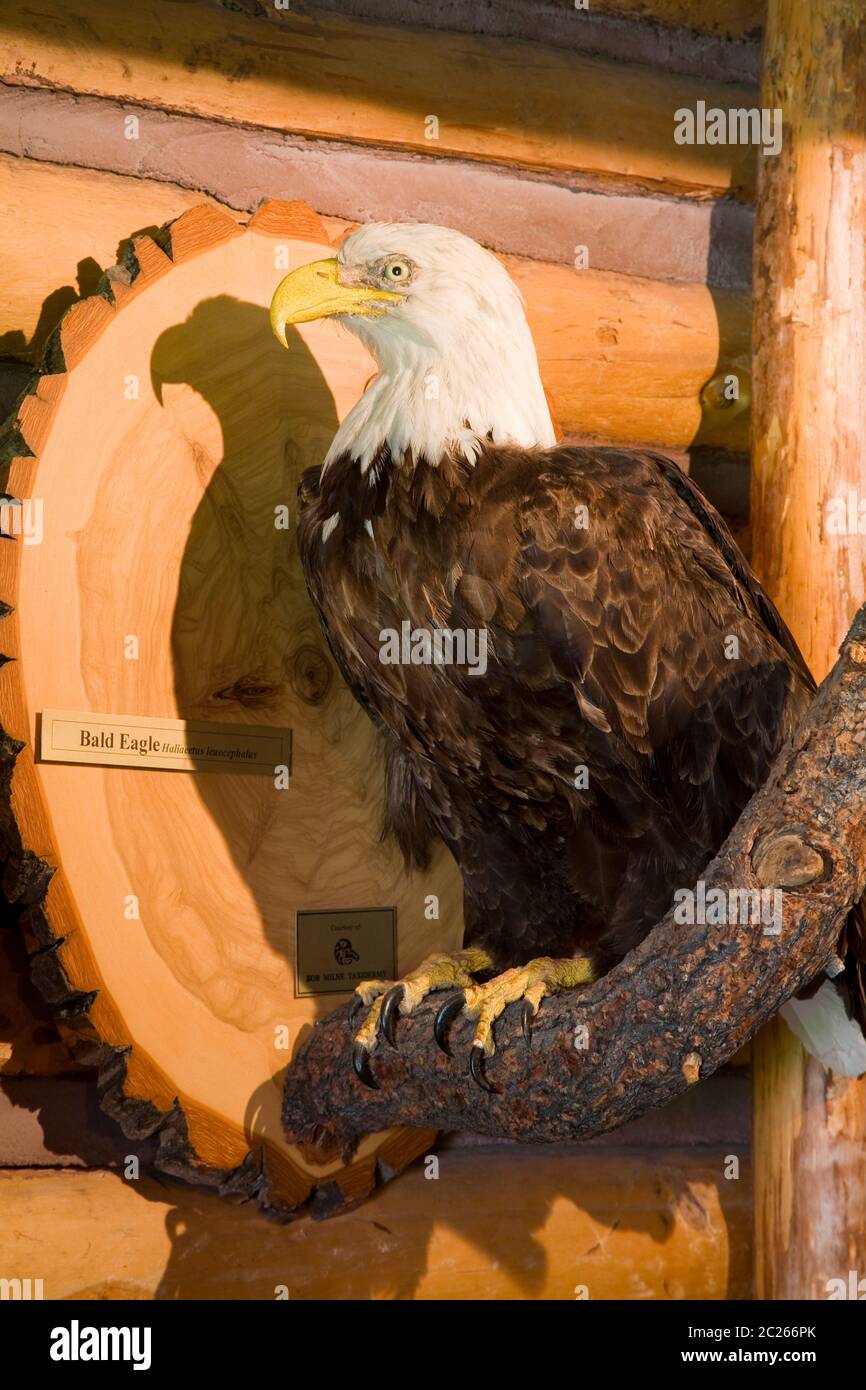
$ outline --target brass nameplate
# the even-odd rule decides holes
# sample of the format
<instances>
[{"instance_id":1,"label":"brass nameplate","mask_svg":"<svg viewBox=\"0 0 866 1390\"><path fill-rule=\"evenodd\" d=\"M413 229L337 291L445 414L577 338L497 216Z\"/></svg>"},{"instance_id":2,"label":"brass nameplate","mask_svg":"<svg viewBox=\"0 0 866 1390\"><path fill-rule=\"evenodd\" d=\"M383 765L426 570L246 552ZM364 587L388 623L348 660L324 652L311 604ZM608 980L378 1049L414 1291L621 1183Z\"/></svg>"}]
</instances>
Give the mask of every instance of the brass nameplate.
<instances>
[{"instance_id":1,"label":"brass nameplate","mask_svg":"<svg viewBox=\"0 0 866 1390\"><path fill-rule=\"evenodd\" d=\"M355 910L301 910L296 913L296 993L298 997L311 995L353 991L360 981L371 978L394 979L396 975L396 913L395 909L371 908Z\"/></svg>"},{"instance_id":2,"label":"brass nameplate","mask_svg":"<svg viewBox=\"0 0 866 1390\"><path fill-rule=\"evenodd\" d=\"M278 768L291 768L291 730L251 725L52 710L44 710L41 717L39 755L42 761L189 771L212 771L275 775Z\"/></svg>"}]
</instances>

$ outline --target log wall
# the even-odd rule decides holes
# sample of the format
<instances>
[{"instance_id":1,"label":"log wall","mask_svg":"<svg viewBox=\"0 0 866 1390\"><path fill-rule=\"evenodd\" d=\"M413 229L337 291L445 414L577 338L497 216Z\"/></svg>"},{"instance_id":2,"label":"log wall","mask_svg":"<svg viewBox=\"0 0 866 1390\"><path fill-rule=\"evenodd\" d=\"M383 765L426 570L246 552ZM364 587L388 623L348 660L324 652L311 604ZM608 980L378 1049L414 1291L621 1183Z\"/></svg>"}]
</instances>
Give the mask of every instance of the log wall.
<instances>
[{"instance_id":1,"label":"log wall","mask_svg":"<svg viewBox=\"0 0 866 1390\"><path fill-rule=\"evenodd\" d=\"M726 512L742 525L748 485L749 270L755 154L740 147L679 147L672 142L672 111L700 99L726 106L753 103L762 5L752 0L706 4L698 21L683 0L605 0L586 21L562 0L535 7L521 0L487 11L453 0L436 9L368 0L303 4L265 18L209 0L118 7L107 0L41 0L4 17L0 38L0 251L0 413L9 408L56 321L76 298L93 293L127 238L208 199L243 216L265 195L304 198L324 216L332 236L356 219L416 216L460 227L503 255L525 294L547 386L563 433L664 447L694 471ZM580 1147L539 1150L450 1139L438 1147L439 1180L417 1165L359 1209L312 1229L306 1221L285 1229L199 1190L146 1177L152 1151L123 1138L100 1112L92 1076L70 1060L30 981L13 920L0 933L0 1277L44 1277L47 1297L273 1297L281 1284L296 1298L560 1298L705 1298L748 1297L751 1290L748 1059L657 1115ZM720 409L713 381L735 371L746 388L736 410ZM590 267L574 269L582 245ZM138 1158L142 1177L123 1175Z\"/></svg>"}]
</instances>

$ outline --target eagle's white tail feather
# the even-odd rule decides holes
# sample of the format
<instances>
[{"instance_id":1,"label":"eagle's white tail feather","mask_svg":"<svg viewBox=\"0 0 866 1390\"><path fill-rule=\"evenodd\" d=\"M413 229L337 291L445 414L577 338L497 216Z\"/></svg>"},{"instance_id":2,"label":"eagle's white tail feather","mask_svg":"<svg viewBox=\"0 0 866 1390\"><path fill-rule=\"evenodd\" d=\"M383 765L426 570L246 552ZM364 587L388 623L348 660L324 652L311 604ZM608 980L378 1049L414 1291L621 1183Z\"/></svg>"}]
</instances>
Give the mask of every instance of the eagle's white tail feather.
<instances>
[{"instance_id":1,"label":"eagle's white tail feather","mask_svg":"<svg viewBox=\"0 0 866 1390\"><path fill-rule=\"evenodd\" d=\"M782 1017L807 1050L829 1068L846 1076L859 1076L866 1072L866 1039L859 1024L848 1017L842 998L829 978L810 999L790 999L780 1010Z\"/></svg>"}]
</instances>

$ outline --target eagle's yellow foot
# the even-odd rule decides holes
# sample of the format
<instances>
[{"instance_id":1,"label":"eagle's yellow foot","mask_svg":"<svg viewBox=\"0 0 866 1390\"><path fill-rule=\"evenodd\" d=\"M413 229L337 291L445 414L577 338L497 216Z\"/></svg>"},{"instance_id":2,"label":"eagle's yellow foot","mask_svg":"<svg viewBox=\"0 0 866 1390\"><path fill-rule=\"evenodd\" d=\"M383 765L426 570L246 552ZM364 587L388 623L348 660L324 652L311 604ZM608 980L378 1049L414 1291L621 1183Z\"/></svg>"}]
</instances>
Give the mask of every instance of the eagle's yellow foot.
<instances>
[{"instance_id":1,"label":"eagle's yellow foot","mask_svg":"<svg viewBox=\"0 0 866 1390\"><path fill-rule=\"evenodd\" d=\"M461 1013L477 1020L470 1056L470 1074L483 1089L493 1092L495 1088L486 1080L482 1064L484 1058L492 1056L495 1050L492 1025L509 1004L522 1000L522 1026L527 1045L531 1039L531 1022L545 996L592 982L594 975L591 959L584 957L561 959L542 957L506 971L483 984L473 985L445 1002L437 1014L434 1025L434 1035L439 1046L450 1055L445 1033L451 1021Z\"/></svg>"},{"instance_id":2,"label":"eagle's yellow foot","mask_svg":"<svg viewBox=\"0 0 866 1390\"><path fill-rule=\"evenodd\" d=\"M399 981L379 980L362 981L356 988L349 1014L351 1022L363 1006L369 1006L369 1013L354 1039L353 1052L353 1068L363 1083L377 1089L377 1083L370 1069L369 1059L382 1035L394 1047L397 1016L410 1014L426 995L435 991L472 986L473 975L492 967L492 960L486 952L478 948L468 948L454 954L442 953L431 955L415 970Z\"/></svg>"}]
</instances>

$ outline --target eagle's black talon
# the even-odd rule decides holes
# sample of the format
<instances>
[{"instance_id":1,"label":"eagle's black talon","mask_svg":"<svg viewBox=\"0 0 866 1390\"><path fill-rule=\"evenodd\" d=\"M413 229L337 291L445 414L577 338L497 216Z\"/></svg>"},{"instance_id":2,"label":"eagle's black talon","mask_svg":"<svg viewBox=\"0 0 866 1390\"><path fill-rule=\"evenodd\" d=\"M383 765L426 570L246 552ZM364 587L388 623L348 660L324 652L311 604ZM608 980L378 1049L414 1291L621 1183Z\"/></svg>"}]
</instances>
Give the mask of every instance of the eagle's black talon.
<instances>
[{"instance_id":1,"label":"eagle's black talon","mask_svg":"<svg viewBox=\"0 0 866 1390\"><path fill-rule=\"evenodd\" d=\"M534 1015L534 1011L531 1004L528 1000L524 1000L522 1005L521 1014L521 1020L523 1036L527 1045L531 1046L532 1028L532 1022Z\"/></svg>"},{"instance_id":2,"label":"eagle's black talon","mask_svg":"<svg viewBox=\"0 0 866 1390\"><path fill-rule=\"evenodd\" d=\"M348 1019L349 1023L353 1023L364 1003L363 999L360 994L356 994L353 999L349 1008Z\"/></svg>"},{"instance_id":3,"label":"eagle's black talon","mask_svg":"<svg viewBox=\"0 0 866 1390\"><path fill-rule=\"evenodd\" d=\"M483 1070L484 1049L480 1044L474 1044L470 1052L469 1071L474 1081L484 1090L492 1094L498 1094L497 1090L487 1079Z\"/></svg>"},{"instance_id":4,"label":"eagle's black talon","mask_svg":"<svg viewBox=\"0 0 866 1390\"><path fill-rule=\"evenodd\" d=\"M379 1020L379 1032L388 1042L392 1047L396 1045L395 1030L399 1007L405 992L403 984L399 983L393 986L385 995L381 1008Z\"/></svg>"},{"instance_id":5,"label":"eagle's black talon","mask_svg":"<svg viewBox=\"0 0 866 1390\"><path fill-rule=\"evenodd\" d=\"M433 1031L435 1040L441 1050L449 1056L453 1055L447 1040L447 1030L450 1024L457 1015L462 1012L464 1005L464 995L456 994L445 1001L436 1014Z\"/></svg>"},{"instance_id":6,"label":"eagle's black talon","mask_svg":"<svg viewBox=\"0 0 866 1390\"><path fill-rule=\"evenodd\" d=\"M352 1059L354 1071L361 1082L370 1089L379 1089L379 1084L371 1072L369 1060L370 1056L369 1052L362 1044L356 1043L353 1048Z\"/></svg>"}]
</instances>

